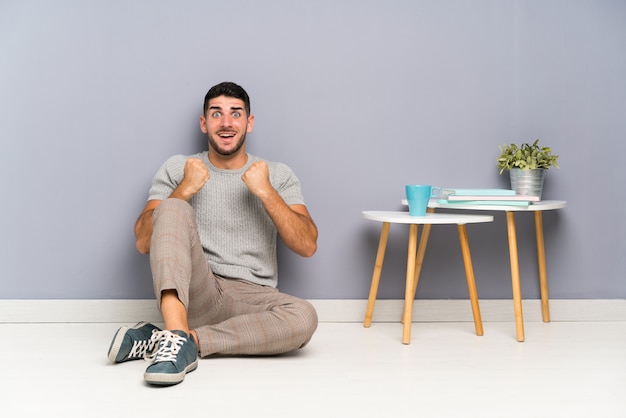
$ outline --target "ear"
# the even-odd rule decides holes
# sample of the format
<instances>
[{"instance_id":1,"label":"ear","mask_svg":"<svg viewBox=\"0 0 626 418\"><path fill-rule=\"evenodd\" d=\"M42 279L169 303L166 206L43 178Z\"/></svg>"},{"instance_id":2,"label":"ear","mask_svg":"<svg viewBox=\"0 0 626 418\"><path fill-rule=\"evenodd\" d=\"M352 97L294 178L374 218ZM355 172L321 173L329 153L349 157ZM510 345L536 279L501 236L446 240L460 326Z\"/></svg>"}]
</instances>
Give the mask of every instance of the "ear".
<instances>
[{"instance_id":1,"label":"ear","mask_svg":"<svg viewBox=\"0 0 626 418\"><path fill-rule=\"evenodd\" d=\"M250 115L248 118L247 130L245 131L248 133L252 132L254 124L254 115Z\"/></svg>"},{"instance_id":2,"label":"ear","mask_svg":"<svg viewBox=\"0 0 626 418\"><path fill-rule=\"evenodd\" d=\"M205 134L209 133L208 132L206 125L206 117L204 116L200 116L200 127L201 131Z\"/></svg>"}]
</instances>

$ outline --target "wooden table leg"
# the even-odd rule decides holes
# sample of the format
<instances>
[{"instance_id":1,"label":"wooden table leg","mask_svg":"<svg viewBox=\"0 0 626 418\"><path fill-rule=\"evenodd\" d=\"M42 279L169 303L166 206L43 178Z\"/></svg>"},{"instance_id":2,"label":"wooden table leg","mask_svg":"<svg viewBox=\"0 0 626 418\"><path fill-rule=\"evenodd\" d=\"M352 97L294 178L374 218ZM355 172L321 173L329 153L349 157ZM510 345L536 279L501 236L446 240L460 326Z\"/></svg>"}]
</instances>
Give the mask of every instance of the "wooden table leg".
<instances>
[{"instance_id":1,"label":"wooden table leg","mask_svg":"<svg viewBox=\"0 0 626 418\"><path fill-rule=\"evenodd\" d=\"M415 270L415 275L413 291L413 298L415 298L416 289L418 284L421 273L422 268L431 228L432 224L423 224L418 248L417 252ZM429 213L434 213L436 209L432 208L428 208L427 211Z\"/></svg>"},{"instance_id":2,"label":"wooden table leg","mask_svg":"<svg viewBox=\"0 0 626 418\"><path fill-rule=\"evenodd\" d=\"M458 224L458 229L463 258L466 274L468 288L475 325L476 333L479 337L483 335L483 328L475 280L471 258L470 250L467 236L466 225L462 224Z\"/></svg>"},{"instance_id":3,"label":"wooden table leg","mask_svg":"<svg viewBox=\"0 0 626 418\"><path fill-rule=\"evenodd\" d=\"M410 337L412 322L412 306L414 298L413 287L414 289L415 272L418 226L417 224L410 224L407 260L406 283L403 322L403 329L402 344L410 344Z\"/></svg>"},{"instance_id":4,"label":"wooden table leg","mask_svg":"<svg viewBox=\"0 0 626 418\"><path fill-rule=\"evenodd\" d=\"M544 240L542 216L542 211L534 211L536 235L538 262L541 297L543 323L544 322L550 322L549 298L548 291L547 275Z\"/></svg>"},{"instance_id":5,"label":"wooden table leg","mask_svg":"<svg viewBox=\"0 0 626 418\"><path fill-rule=\"evenodd\" d=\"M373 273L371 286L368 301L364 322L364 327L369 328L371 324L379 283L387 244L390 226L390 222L384 222L382 226L377 254Z\"/></svg>"},{"instance_id":6,"label":"wooden table leg","mask_svg":"<svg viewBox=\"0 0 626 418\"><path fill-rule=\"evenodd\" d=\"M513 299L515 315L517 341L522 342L524 341L524 330L522 304L520 278L518 252L517 245L516 230L514 212L508 210L506 213L509 247L512 284Z\"/></svg>"}]
</instances>

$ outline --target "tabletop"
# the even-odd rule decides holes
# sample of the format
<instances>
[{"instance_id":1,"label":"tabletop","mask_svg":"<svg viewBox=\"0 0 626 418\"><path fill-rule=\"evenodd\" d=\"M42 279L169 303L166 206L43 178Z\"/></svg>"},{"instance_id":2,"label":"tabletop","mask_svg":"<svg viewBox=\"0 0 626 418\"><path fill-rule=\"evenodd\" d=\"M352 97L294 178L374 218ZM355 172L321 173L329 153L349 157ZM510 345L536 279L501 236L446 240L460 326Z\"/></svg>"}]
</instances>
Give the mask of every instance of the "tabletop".
<instances>
[{"instance_id":1,"label":"tabletop","mask_svg":"<svg viewBox=\"0 0 626 418\"><path fill-rule=\"evenodd\" d=\"M472 210L499 211L532 211L530 212L560 209L566 206L567 201L557 200L546 200L533 203L527 206L490 205L484 205L452 203L438 203L436 199L431 199L428 205L429 208L440 208L451 209ZM403 205L408 205L407 200L406 199L402 200Z\"/></svg>"},{"instance_id":2,"label":"tabletop","mask_svg":"<svg viewBox=\"0 0 626 418\"><path fill-rule=\"evenodd\" d=\"M560 209L566 206L566 201L558 200L547 200L543 201L535 202L527 206L517 206L495 205L486 205L456 204L452 203L452 204L439 203L436 201L431 201L428 206L432 208L460 209L473 210L509 211L540 211Z\"/></svg>"},{"instance_id":3,"label":"tabletop","mask_svg":"<svg viewBox=\"0 0 626 418\"><path fill-rule=\"evenodd\" d=\"M428 213L423 216L411 216L409 212L399 211L363 211L362 214L367 219L376 221L409 224L457 224L459 225L471 223L493 222L493 216L489 215L443 214L445 213Z\"/></svg>"}]
</instances>

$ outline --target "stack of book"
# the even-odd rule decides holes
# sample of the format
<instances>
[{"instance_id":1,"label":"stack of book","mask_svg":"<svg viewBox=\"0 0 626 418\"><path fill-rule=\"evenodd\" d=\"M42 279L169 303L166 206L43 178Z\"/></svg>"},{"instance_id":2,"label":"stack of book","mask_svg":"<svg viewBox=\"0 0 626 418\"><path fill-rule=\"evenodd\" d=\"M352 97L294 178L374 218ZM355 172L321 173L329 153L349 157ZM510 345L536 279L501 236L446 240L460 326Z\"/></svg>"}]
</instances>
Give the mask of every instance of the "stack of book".
<instances>
[{"instance_id":1,"label":"stack of book","mask_svg":"<svg viewBox=\"0 0 626 418\"><path fill-rule=\"evenodd\" d=\"M535 202L540 201L540 197L534 196L518 195L515 191L507 189L453 189L443 188L441 194L437 202L443 204L448 204L487 205L514 206L527 206Z\"/></svg>"}]
</instances>

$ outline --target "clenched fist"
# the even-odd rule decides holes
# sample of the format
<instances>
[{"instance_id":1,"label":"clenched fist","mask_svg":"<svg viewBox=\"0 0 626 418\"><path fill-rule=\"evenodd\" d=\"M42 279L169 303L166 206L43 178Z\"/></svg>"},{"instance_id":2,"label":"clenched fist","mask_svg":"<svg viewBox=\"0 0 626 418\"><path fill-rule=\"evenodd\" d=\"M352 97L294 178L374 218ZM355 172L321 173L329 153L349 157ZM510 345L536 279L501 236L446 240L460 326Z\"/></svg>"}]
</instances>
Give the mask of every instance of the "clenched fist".
<instances>
[{"instance_id":1,"label":"clenched fist","mask_svg":"<svg viewBox=\"0 0 626 418\"><path fill-rule=\"evenodd\" d=\"M205 164L202 160L195 158L191 158L186 161L184 169L184 176L180 185L184 190L184 194L190 198L191 197L201 190L205 183L209 180L210 176L209 172Z\"/></svg>"},{"instance_id":2,"label":"clenched fist","mask_svg":"<svg viewBox=\"0 0 626 418\"><path fill-rule=\"evenodd\" d=\"M257 161L250 166L244 173L242 177L243 182L247 185L248 188L255 196L260 197L265 193L273 189L269 180L269 170L266 161Z\"/></svg>"}]
</instances>

